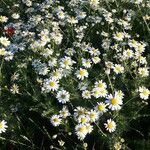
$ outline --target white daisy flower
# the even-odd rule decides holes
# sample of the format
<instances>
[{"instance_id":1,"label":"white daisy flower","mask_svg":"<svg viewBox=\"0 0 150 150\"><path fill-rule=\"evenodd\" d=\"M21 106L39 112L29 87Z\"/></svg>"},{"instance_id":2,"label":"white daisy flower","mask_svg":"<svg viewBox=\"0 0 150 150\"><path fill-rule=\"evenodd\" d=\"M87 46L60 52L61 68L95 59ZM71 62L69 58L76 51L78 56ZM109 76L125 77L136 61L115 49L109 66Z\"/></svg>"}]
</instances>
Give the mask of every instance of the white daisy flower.
<instances>
[{"instance_id":1,"label":"white daisy flower","mask_svg":"<svg viewBox=\"0 0 150 150\"><path fill-rule=\"evenodd\" d=\"M132 58L134 54L132 50L128 49L123 52L123 57L129 59L127 58Z\"/></svg>"},{"instance_id":2,"label":"white daisy flower","mask_svg":"<svg viewBox=\"0 0 150 150\"><path fill-rule=\"evenodd\" d=\"M71 69L71 68L73 64L74 63L76 63L69 57L65 56L65 57L61 59L60 64L61 67L67 69Z\"/></svg>"},{"instance_id":3,"label":"white daisy flower","mask_svg":"<svg viewBox=\"0 0 150 150\"><path fill-rule=\"evenodd\" d=\"M82 63L85 68L90 68L91 67L91 63L92 63L90 59L82 59Z\"/></svg>"},{"instance_id":4,"label":"white daisy flower","mask_svg":"<svg viewBox=\"0 0 150 150\"><path fill-rule=\"evenodd\" d=\"M93 127L90 123L86 123L85 125L86 127L87 133L91 133L93 131Z\"/></svg>"},{"instance_id":5,"label":"white daisy flower","mask_svg":"<svg viewBox=\"0 0 150 150\"><path fill-rule=\"evenodd\" d=\"M146 100L149 98L150 92L147 88L142 86L141 88L140 86L138 91L140 92L140 98Z\"/></svg>"},{"instance_id":6,"label":"white daisy flower","mask_svg":"<svg viewBox=\"0 0 150 150\"><path fill-rule=\"evenodd\" d=\"M102 60L98 57L93 57L92 60L94 64L96 64L100 62Z\"/></svg>"},{"instance_id":7,"label":"white daisy flower","mask_svg":"<svg viewBox=\"0 0 150 150\"><path fill-rule=\"evenodd\" d=\"M85 99L90 99L91 97L91 92L87 90L86 90L82 92L82 97Z\"/></svg>"},{"instance_id":8,"label":"white daisy flower","mask_svg":"<svg viewBox=\"0 0 150 150\"><path fill-rule=\"evenodd\" d=\"M74 110L74 116L77 117L81 115L86 114L87 110L84 108L79 106L75 109Z\"/></svg>"},{"instance_id":9,"label":"white daisy flower","mask_svg":"<svg viewBox=\"0 0 150 150\"><path fill-rule=\"evenodd\" d=\"M4 120L3 119L0 123L0 135L1 133L6 131L6 128L8 128L7 124L6 126L7 122Z\"/></svg>"},{"instance_id":10,"label":"white daisy flower","mask_svg":"<svg viewBox=\"0 0 150 150\"><path fill-rule=\"evenodd\" d=\"M19 17L21 16L17 13L13 13L12 16L12 18L17 19L21 18Z\"/></svg>"},{"instance_id":11,"label":"white daisy flower","mask_svg":"<svg viewBox=\"0 0 150 150\"><path fill-rule=\"evenodd\" d=\"M55 70L54 70L51 74L52 79L57 80L61 79L63 75L62 74L62 69L57 69Z\"/></svg>"},{"instance_id":12,"label":"white daisy flower","mask_svg":"<svg viewBox=\"0 0 150 150\"><path fill-rule=\"evenodd\" d=\"M96 82L95 83L95 87L97 87L101 89L107 88L107 87L106 83L101 80L100 80Z\"/></svg>"},{"instance_id":13,"label":"white daisy flower","mask_svg":"<svg viewBox=\"0 0 150 150\"><path fill-rule=\"evenodd\" d=\"M108 130L110 133L115 131L116 129L116 124L113 120L109 119L108 118L107 123L104 123L106 130Z\"/></svg>"},{"instance_id":14,"label":"white daisy flower","mask_svg":"<svg viewBox=\"0 0 150 150\"><path fill-rule=\"evenodd\" d=\"M46 79L44 82L43 86L43 90L48 91L46 92L53 91L57 91L59 87L59 82L57 80L51 79Z\"/></svg>"},{"instance_id":15,"label":"white daisy flower","mask_svg":"<svg viewBox=\"0 0 150 150\"><path fill-rule=\"evenodd\" d=\"M86 69L79 68L81 69L77 71L76 74L77 78L83 80L85 80L83 79L88 77L88 73Z\"/></svg>"},{"instance_id":16,"label":"white daisy flower","mask_svg":"<svg viewBox=\"0 0 150 150\"><path fill-rule=\"evenodd\" d=\"M106 100L106 104L108 105L108 108L114 111L115 110L120 110L121 108L121 106L123 103L122 99L119 95L118 97L118 93L115 92L115 96L114 97L111 93L107 98L109 100Z\"/></svg>"},{"instance_id":17,"label":"white daisy flower","mask_svg":"<svg viewBox=\"0 0 150 150\"><path fill-rule=\"evenodd\" d=\"M113 38L118 41L123 41L124 37L124 33L122 32L117 32L117 33L113 35Z\"/></svg>"},{"instance_id":18,"label":"white daisy flower","mask_svg":"<svg viewBox=\"0 0 150 150\"><path fill-rule=\"evenodd\" d=\"M94 122L98 120L99 118L99 113L97 111L93 110L92 110L89 112L88 113L90 120L90 122Z\"/></svg>"},{"instance_id":19,"label":"white daisy flower","mask_svg":"<svg viewBox=\"0 0 150 150\"><path fill-rule=\"evenodd\" d=\"M100 53L99 49L97 49L93 47L89 49L89 53L93 56L99 56L100 54Z\"/></svg>"},{"instance_id":20,"label":"white daisy flower","mask_svg":"<svg viewBox=\"0 0 150 150\"><path fill-rule=\"evenodd\" d=\"M66 90L61 90L60 92L59 90L56 97L59 102L63 104L64 104L69 101L70 97L69 91L68 93Z\"/></svg>"},{"instance_id":21,"label":"white daisy flower","mask_svg":"<svg viewBox=\"0 0 150 150\"><path fill-rule=\"evenodd\" d=\"M97 111L101 114L105 113L106 112L107 112L106 104L102 102L98 103L97 104L97 105L95 109L97 110L95 111Z\"/></svg>"},{"instance_id":22,"label":"white daisy flower","mask_svg":"<svg viewBox=\"0 0 150 150\"><path fill-rule=\"evenodd\" d=\"M64 118L65 118L71 115L69 112L69 111L66 106L63 106L63 109L60 111L59 112L61 117Z\"/></svg>"},{"instance_id":23,"label":"white daisy flower","mask_svg":"<svg viewBox=\"0 0 150 150\"><path fill-rule=\"evenodd\" d=\"M120 89L119 91L115 91L115 93L116 97L120 97L122 100L124 98L124 94Z\"/></svg>"},{"instance_id":24,"label":"white daisy flower","mask_svg":"<svg viewBox=\"0 0 150 150\"><path fill-rule=\"evenodd\" d=\"M84 124L89 122L90 120L89 116L82 114L84 115L80 115L77 119L78 123L80 123Z\"/></svg>"},{"instance_id":25,"label":"white daisy flower","mask_svg":"<svg viewBox=\"0 0 150 150\"><path fill-rule=\"evenodd\" d=\"M0 37L0 43L6 47L10 45L10 42L8 38L4 37Z\"/></svg>"},{"instance_id":26,"label":"white daisy flower","mask_svg":"<svg viewBox=\"0 0 150 150\"><path fill-rule=\"evenodd\" d=\"M89 0L90 4L90 5L95 6L96 6L100 3L99 0Z\"/></svg>"},{"instance_id":27,"label":"white daisy flower","mask_svg":"<svg viewBox=\"0 0 150 150\"><path fill-rule=\"evenodd\" d=\"M75 133L77 134L78 138L78 139L83 140L86 136L88 132L87 127L86 129L86 125L80 124L79 124L75 126Z\"/></svg>"},{"instance_id":28,"label":"white daisy flower","mask_svg":"<svg viewBox=\"0 0 150 150\"><path fill-rule=\"evenodd\" d=\"M77 19L73 17L70 17L66 20L70 23L73 24L77 24L78 22L78 20Z\"/></svg>"},{"instance_id":29,"label":"white daisy flower","mask_svg":"<svg viewBox=\"0 0 150 150\"><path fill-rule=\"evenodd\" d=\"M8 18L5 16L0 16L0 22L5 23L3 22L7 22Z\"/></svg>"},{"instance_id":30,"label":"white daisy flower","mask_svg":"<svg viewBox=\"0 0 150 150\"><path fill-rule=\"evenodd\" d=\"M137 52L142 53L145 51L146 44L144 44L138 43L136 47L135 48L135 49Z\"/></svg>"},{"instance_id":31,"label":"white daisy flower","mask_svg":"<svg viewBox=\"0 0 150 150\"><path fill-rule=\"evenodd\" d=\"M53 115L50 120L53 126L59 126L60 125L62 120L59 115Z\"/></svg>"},{"instance_id":32,"label":"white daisy flower","mask_svg":"<svg viewBox=\"0 0 150 150\"><path fill-rule=\"evenodd\" d=\"M123 73L124 71L124 67L119 64L115 64L113 68L114 72L117 74Z\"/></svg>"},{"instance_id":33,"label":"white daisy flower","mask_svg":"<svg viewBox=\"0 0 150 150\"><path fill-rule=\"evenodd\" d=\"M0 48L0 56L2 56L6 55L6 50L4 48Z\"/></svg>"},{"instance_id":34,"label":"white daisy flower","mask_svg":"<svg viewBox=\"0 0 150 150\"><path fill-rule=\"evenodd\" d=\"M144 67L142 68L141 66L139 69L138 67L138 72L141 77L147 77L149 74L148 68Z\"/></svg>"},{"instance_id":35,"label":"white daisy flower","mask_svg":"<svg viewBox=\"0 0 150 150\"><path fill-rule=\"evenodd\" d=\"M107 90L104 88L94 88L92 91L92 95L96 98L102 97L106 97L107 95Z\"/></svg>"}]
</instances>

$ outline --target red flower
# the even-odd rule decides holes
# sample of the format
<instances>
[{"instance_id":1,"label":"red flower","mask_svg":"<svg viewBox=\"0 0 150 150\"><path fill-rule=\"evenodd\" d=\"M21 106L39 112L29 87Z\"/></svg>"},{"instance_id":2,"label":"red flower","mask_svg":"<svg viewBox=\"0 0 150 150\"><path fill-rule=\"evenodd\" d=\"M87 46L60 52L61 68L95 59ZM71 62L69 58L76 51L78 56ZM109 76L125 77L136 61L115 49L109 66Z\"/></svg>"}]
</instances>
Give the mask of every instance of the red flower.
<instances>
[{"instance_id":1,"label":"red flower","mask_svg":"<svg viewBox=\"0 0 150 150\"><path fill-rule=\"evenodd\" d=\"M10 36L14 36L13 35L15 32L15 28L11 27L6 28L8 29L4 29L4 32Z\"/></svg>"}]
</instances>

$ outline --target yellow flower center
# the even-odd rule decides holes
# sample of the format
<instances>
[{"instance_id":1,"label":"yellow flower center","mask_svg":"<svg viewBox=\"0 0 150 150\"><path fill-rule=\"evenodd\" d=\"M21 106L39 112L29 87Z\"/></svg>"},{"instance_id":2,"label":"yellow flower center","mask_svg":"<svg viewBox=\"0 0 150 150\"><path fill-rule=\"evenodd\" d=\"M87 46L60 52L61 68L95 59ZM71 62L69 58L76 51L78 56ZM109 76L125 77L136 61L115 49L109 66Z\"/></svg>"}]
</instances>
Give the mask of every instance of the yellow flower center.
<instances>
[{"instance_id":1,"label":"yellow flower center","mask_svg":"<svg viewBox=\"0 0 150 150\"><path fill-rule=\"evenodd\" d=\"M58 71L55 71L54 74L54 76L58 76L59 75Z\"/></svg>"},{"instance_id":2,"label":"yellow flower center","mask_svg":"<svg viewBox=\"0 0 150 150\"><path fill-rule=\"evenodd\" d=\"M98 83L98 87L100 88L104 88L104 87L103 83Z\"/></svg>"},{"instance_id":3,"label":"yellow flower center","mask_svg":"<svg viewBox=\"0 0 150 150\"><path fill-rule=\"evenodd\" d=\"M144 90L143 93L144 96L147 96L148 95L148 91L146 90Z\"/></svg>"},{"instance_id":4,"label":"yellow flower center","mask_svg":"<svg viewBox=\"0 0 150 150\"><path fill-rule=\"evenodd\" d=\"M58 118L54 118L53 122L54 121L55 122L59 122Z\"/></svg>"},{"instance_id":5,"label":"yellow flower center","mask_svg":"<svg viewBox=\"0 0 150 150\"><path fill-rule=\"evenodd\" d=\"M80 127L79 130L79 132L85 132L86 128L84 127Z\"/></svg>"},{"instance_id":6,"label":"yellow flower center","mask_svg":"<svg viewBox=\"0 0 150 150\"><path fill-rule=\"evenodd\" d=\"M81 122L84 123L86 122L86 118L81 118Z\"/></svg>"},{"instance_id":7,"label":"yellow flower center","mask_svg":"<svg viewBox=\"0 0 150 150\"><path fill-rule=\"evenodd\" d=\"M2 123L0 123L0 129L4 128L4 127Z\"/></svg>"},{"instance_id":8,"label":"yellow flower center","mask_svg":"<svg viewBox=\"0 0 150 150\"><path fill-rule=\"evenodd\" d=\"M108 128L111 129L113 128L113 123L111 122L109 123L108 124Z\"/></svg>"},{"instance_id":9,"label":"yellow flower center","mask_svg":"<svg viewBox=\"0 0 150 150\"><path fill-rule=\"evenodd\" d=\"M64 63L65 65L69 65L69 60L65 60Z\"/></svg>"},{"instance_id":10,"label":"yellow flower center","mask_svg":"<svg viewBox=\"0 0 150 150\"><path fill-rule=\"evenodd\" d=\"M86 75L85 74L85 70L80 70L79 74L82 76Z\"/></svg>"},{"instance_id":11,"label":"yellow flower center","mask_svg":"<svg viewBox=\"0 0 150 150\"><path fill-rule=\"evenodd\" d=\"M98 109L99 111L103 111L105 109L105 105L100 104L99 106L98 104Z\"/></svg>"},{"instance_id":12,"label":"yellow flower center","mask_svg":"<svg viewBox=\"0 0 150 150\"><path fill-rule=\"evenodd\" d=\"M118 104L118 100L116 98L112 98L111 101L112 106L113 105L117 105Z\"/></svg>"},{"instance_id":13,"label":"yellow flower center","mask_svg":"<svg viewBox=\"0 0 150 150\"><path fill-rule=\"evenodd\" d=\"M52 81L48 84L52 87L56 86L55 85L55 82Z\"/></svg>"},{"instance_id":14,"label":"yellow flower center","mask_svg":"<svg viewBox=\"0 0 150 150\"><path fill-rule=\"evenodd\" d=\"M90 113L90 118L95 118L95 114L94 113Z\"/></svg>"},{"instance_id":15,"label":"yellow flower center","mask_svg":"<svg viewBox=\"0 0 150 150\"><path fill-rule=\"evenodd\" d=\"M119 38L122 38L123 36L123 34L122 33L118 33L115 35Z\"/></svg>"},{"instance_id":16,"label":"yellow flower center","mask_svg":"<svg viewBox=\"0 0 150 150\"><path fill-rule=\"evenodd\" d=\"M99 94L99 92L100 91L96 90L94 92L95 95Z\"/></svg>"}]
</instances>

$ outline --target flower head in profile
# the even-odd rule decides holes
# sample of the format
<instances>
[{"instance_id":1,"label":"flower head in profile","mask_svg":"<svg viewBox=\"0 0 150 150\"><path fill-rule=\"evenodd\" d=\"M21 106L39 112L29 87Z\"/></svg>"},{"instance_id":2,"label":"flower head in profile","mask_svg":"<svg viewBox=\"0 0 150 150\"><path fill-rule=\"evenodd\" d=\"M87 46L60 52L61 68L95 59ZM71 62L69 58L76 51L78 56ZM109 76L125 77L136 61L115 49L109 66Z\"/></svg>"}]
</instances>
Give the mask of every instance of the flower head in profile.
<instances>
[{"instance_id":1,"label":"flower head in profile","mask_svg":"<svg viewBox=\"0 0 150 150\"><path fill-rule=\"evenodd\" d=\"M3 119L0 123L0 133L7 131L6 130L6 128L8 128L7 124L6 126L7 122L4 120Z\"/></svg>"}]
</instances>

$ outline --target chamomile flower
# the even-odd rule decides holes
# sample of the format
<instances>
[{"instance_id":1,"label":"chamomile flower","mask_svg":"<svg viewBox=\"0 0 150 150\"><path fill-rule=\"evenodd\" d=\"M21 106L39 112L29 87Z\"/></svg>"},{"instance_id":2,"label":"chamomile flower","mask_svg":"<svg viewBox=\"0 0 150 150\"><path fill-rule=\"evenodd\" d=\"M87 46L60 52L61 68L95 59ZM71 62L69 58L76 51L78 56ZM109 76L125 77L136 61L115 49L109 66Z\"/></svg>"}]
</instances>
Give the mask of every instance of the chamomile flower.
<instances>
[{"instance_id":1,"label":"chamomile flower","mask_svg":"<svg viewBox=\"0 0 150 150\"><path fill-rule=\"evenodd\" d=\"M75 126L75 131L78 137L78 139L83 140L86 136L88 132L86 126L87 125L81 124L79 124Z\"/></svg>"},{"instance_id":2,"label":"chamomile flower","mask_svg":"<svg viewBox=\"0 0 150 150\"><path fill-rule=\"evenodd\" d=\"M144 67L140 67L139 69L138 67L138 72L141 77L147 77L149 74L148 68Z\"/></svg>"},{"instance_id":3,"label":"chamomile flower","mask_svg":"<svg viewBox=\"0 0 150 150\"><path fill-rule=\"evenodd\" d=\"M6 54L6 50L4 48L0 48L0 56L4 56Z\"/></svg>"},{"instance_id":4,"label":"chamomile flower","mask_svg":"<svg viewBox=\"0 0 150 150\"><path fill-rule=\"evenodd\" d=\"M123 52L123 57L127 59L132 58L134 54L132 50L128 49Z\"/></svg>"},{"instance_id":5,"label":"chamomile flower","mask_svg":"<svg viewBox=\"0 0 150 150\"><path fill-rule=\"evenodd\" d=\"M118 93L115 92L115 93L114 97L111 93L107 98L106 103L108 106L108 108L114 111L115 110L120 110L121 108L122 103L123 105L122 97L119 96Z\"/></svg>"},{"instance_id":6,"label":"chamomile flower","mask_svg":"<svg viewBox=\"0 0 150 150\"><path fill-rule=\"evenodd\" d=\"M68 23L73 24L77 24L78 22L77 18L74 17L70 17L67 19Z\"/></svg>"},{"instance_id":7,"label":"chamomile flower","mask_svg":"<svg viewBox=\"0 0 150 150\"><path fill-rule=\"evenodd\" d=\"M117 33L113 35L113 38L118 41L123 41L124 37L124 33L122 32L117 32Z\"/></svg>"},{"instance_id":8,"label":"chamomile flower","mask_svg":"<svg viewBox=\"0 0 150 150\"><path fill-rule=\"evenodd\" d=\"M135 49L137 52L142 53L145 51L146 44L144 44L138 43L136 47L135 48Z\"/></svg>"},{"instance_id":9,"label":"chamomile flower","mask_svg":"<svg viewBox=\"0 0 150 150\"><path fill-rule=\"evenodd\" d=\"M44 82L43 86L43 90L46 90L47 92L52 91L57 91L59 87L59 82L57 80L51 79L46 79Z\"/></svg>"},{"instance_id":10,"label":"chamomile flower","mask_svg":"<svg viewBox=\"0 0 150 150\"><path fill-rule=\"evenodd\" d=\"M63 11L59 11L58 10L57 15L59 19L64 19L65 17L65 13Z\"/></svg>"},{"instance_id":11,"label":"chamomile flower","mask_svg":"<svg viewBox=\"0 0 150 150\"><path fill-rule=\"evenodd\" d=\"M98 57L93 57L92 60L94 64L97 64L102 60Z\"/></svg>"},{"instance_id":12,"label":"chamomile flower","mask_svg":"<svg viewBox=\"0 0 150 150\"><path fill-rule=\"evenodd\" d=\"M8 38L4 37L0 37L0 43L6 47L10 45L10 42Z\"/></svg>"},{"instance_id":13,"label":"chamomile flower","mask_svg":"<svg viewBox=\"0 0 150 150\"><path fill-rule=\"evenodd\" d=\"M95 111L97 111L101 114L105 113L106 112L107 112L106 104L102 102L98 103L97 104L97 105L95 109L97 110Z\"/></svg>"},{"instance_id":14,"label":"chamomile flower","mask_svg":"<svg viewBox=\"0 0 150 150\"><path fill-rule=\"evenodd\" d=\"M61 117L64 118L65 118L71 115L69 112L69 111L65 105L61 111L59 111Z\"/></svg>"},{"instance_id":15,"label":"chamomile flower","mask_svg":"<svg viewBox=\"0 0 150 150\"><path fill-rule=\"evenodd\" d=\"M56 97L59 102L63 104L64 104L69 101L70 97L69 91L68 93L66 90L61 90L60 92L59 90Z\"/></svg>"},{"instance_id":16,"label":"chamomile flower","mask_svg":"<svg viewBox=\"0 0 150 150\"><path fill-rule=\"evenodd\" d=\"M88 111L88 115L90 119L90 122L94 122L98 120L99 118L99 113L97 111L93 110L92 109L89 113Z\"/></svg>"},{"instance_id":17,"label":"chamomile flower","mask_svg":"<svg viewBox=\"0 0 150 150\"><path fill-rule=\"evenodd\" d=\"M90 68L91 67L91 63L92 63L90 59L82 59L82 63L85 68Z\"/></svg>"},{"instance_id":18,"label":"chamomile flower","mask_svg":"<svg viewBox=\"0 0 150 150\"><path fill-rule=\"evenodd\" d=\"M71 68L73 64L74 63L76 63L69 57L65 56L65 57L61 59L60 64L61 67L67 69L71 69Z\"/></svg>"},{"instance_id":19,"label":"chamomile flower","mask_svg":"<svg viewBox=\"0 0 150 150\"><path fill-rule=\"evenodd\" d=\"M6 131L6 128L8 128L7 124L6 126L7 122L4 120L3 119L0 123L0 135L1 133Z\"/></svg>"},{"instance_id":20,"label":"chamomile flower","mask_svg":"<svg viewBox=\"0 0 150 150\"><path fill-rule=\"evenodd\" d=\"M104 88L94 88L92 91L92 95L96 98L102 97L106 97L107 95L107 90Z\"/></svg>"},{"instance_id":21,"label":"chamomile flower","mask_svg":"<svg viewBox=\"0 0 150 150\"><path fill-rule=\"evenodd\" d=\"M97 7L99 4L100 3L99 0L88 0L90 1L90 5L93 7Z\"/></svg>"},{"instance_id":22,"label":"chamomile flower","mask_svg":"<svg viewBox=\"0 0 150 150\"><path fill-rule=\"evenodd\" d=\"M15 84L13 84L10 90L13 94L19 93L19 86Z\"/></svg>"},{"instance_id":23,"label":"chamomile flower","mask_svg":"<svg viewBox=\"0 0 150 150\"><path fill-rule=\"evenodd\" d=\"M119 64L115 64L113 68L114 72L117 74L123 73L124 71L124 67Z\"/></svg>"},{"instance_id":24,"label":"chamomile flower","mask_svg":"<svg viewBox=\"0 0 150 150\"><path fill-rule=\"evenodd\" d=\"M89 50L89 53L93 56L99 56L100 54L100 53L99 49L97 49L93 47L92 46Z\"/></svg>"},{"instance_id":25,"label":"chamomile flower","mask_svg":"<svg viewBox=\"0 0 150 150\"><path fill-rule=\"evenodd\" d=\"M0 16L0 22L5 23L3 22L7 22L8 18L5 16Z\"/></svg>"},{"instance_id":26,"label":"chamomile flower","mask_svg":"<svg viewBox=\"0 0 150 150\"><path fill-rule=\"evenodd\" d=\"M91 97L91 92L87 90L84 90L82 93L82 97L85 99L90 99Z\"/></svg>"},{"instance_id":27,"label":"chamomile flower","mask_svg":"<svg viewBox=\"0 0 150 150\"><path fill-rule=\"evenodd\" d=\"M50 120L53 126L55 126L55 127L60 125L62 120L59 115L53 115Z\"/></svg>"},{"instance_id":28,"label":"chamomile flower","mask_svg":"<svg viewBox=\"0 0 150 150\"><path fill-rule=\"evenodd\" d=\"M62 78L62 69L58 69L54 70L51 74L52 79L57 80L58 80Z\"/></svg>"},{"instance_id":29,"label":"chamomile flower","mask_svg":"<svg viewBox=\"0 0 150 150\"><path fill-rule=\"evenodd\" d=\"M85 124L87 132L88 133L90 134L93 130L93 127L90 123L87 123Z\"/></svg>"},{"instance_id":30,"label":"chamomile flower","mask_svg":"<svg viewBox=\"0 0 150 150\"><path fill-rule=\"evenodd\" d=\"M79 68L81 69L77 71L76 74L77 78L83 80L85 80L83 79L88 77L88 73L86 69Z\"/></svg>"},{"instance_id":31,"label":"chamomile flower","mask_svg":"<svg viewBox=\"0 0 150 150\"><path fill-rule=\"evenodd\" d=\"M80 116L81 115L86 114L87 110L84 108L79 106L75 109L74 110L74 114L75 118Z\"/></svg>"},{"instance_id":32,"label":"chamomile flower","mask_svg":"<svg viewBox=\"0 0 150 150\"><path fill-rule=\"evenodd\" d=\"M112 119L108 119L107 122L108 123L104 123L106 130L108 130L110 133L115 131L116 129L116 124Z\"/></svg>"},{"instance_id":33,"label":"chamomile flower","mask_svg":"<svg viewBox=\"0 0 150 150\"><path fill-rule=\"evenodd\" d=\"M107 87L106 83L101 80L95 82L95 87L97 87L101 89L103 89L107 88Z\"/></svg>"},{"instance_id":34,"label":"chamomile flower","mask_svg":"<svg viewBox=\"0 0 150 150\"><path fill-rule=\"evenodd\" d=\"M84 115L80 115L77 119L79 124L80 123L85 124L86 123L90 121L90 120L89 116L82 114Z\"/></svg>"},{"instance_id":35,"label":"chamomile flower","mask_svg":"<svg viewBox=\"0 0 150 150\"><path fill-rule=\"evenodd\" d=\"M115 92L116 97L120 97L118 98L122 99L124 98L124 93L120 90L116 91Z\"/></svg>"},{"instance_id":36,"label":"chamomile flower","mask_svg":"<svg viewBox=\"0 0 150 150\"><path fill-rule=\"evenodd\" d=\"M150 94L150 92L146 87L142 86L141 88L140 86L138 91L140 92L140 98L146 100L147 100Z\"/></svg>"}]
</instances>

